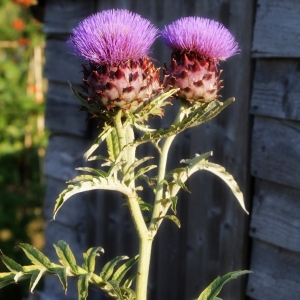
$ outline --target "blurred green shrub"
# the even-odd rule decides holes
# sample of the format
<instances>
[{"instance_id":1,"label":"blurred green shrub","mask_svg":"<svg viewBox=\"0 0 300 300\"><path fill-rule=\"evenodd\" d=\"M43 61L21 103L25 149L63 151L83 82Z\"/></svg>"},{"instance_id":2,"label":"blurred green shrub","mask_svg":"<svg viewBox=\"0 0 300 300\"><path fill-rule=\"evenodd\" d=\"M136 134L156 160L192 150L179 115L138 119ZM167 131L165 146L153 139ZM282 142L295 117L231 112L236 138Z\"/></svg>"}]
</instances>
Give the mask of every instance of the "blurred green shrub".
<instances>
[{"instance_id":1,"label":"blurred green shrub","mask_svg":"<svg viewBox=\"0 0 300 300\"><path fill-rule=\"evenodd\" d=\"M45 83L42 79L43 48L44 38L42 31L42 25L31 16L28 8L32 1L28 0L0 0L0 249L14 259L25 264L28 263L20 252L15 245L21 242L28 242L39 248L43 248L43 229L42 204L44 195L43 172L42 168L47 138L44 128L43 113L44 109L43 98L43 91ZM0 290L0 299L20 299L27 294L27 282L23 285L13 286L4 290ZM0 272L7 269L0 264Z\"/></svg>"}]
</instances>

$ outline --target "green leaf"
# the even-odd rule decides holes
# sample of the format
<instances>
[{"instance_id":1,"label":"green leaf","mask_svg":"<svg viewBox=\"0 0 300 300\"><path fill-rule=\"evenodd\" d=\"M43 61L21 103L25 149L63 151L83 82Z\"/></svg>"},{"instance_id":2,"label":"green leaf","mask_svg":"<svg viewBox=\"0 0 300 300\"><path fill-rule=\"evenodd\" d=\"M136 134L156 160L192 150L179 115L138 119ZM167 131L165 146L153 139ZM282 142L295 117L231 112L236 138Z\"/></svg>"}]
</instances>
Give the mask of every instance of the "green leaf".
<instances>
[{"instance_id":1,"label":"green leaf","mask_svg":"<svg viewBox=\"0 0 300 300\"><path fill-rule=\"evenodd\" d=\"M153 169L157 167L156 165L149 165L151 166L147 166L138 170L132 180L134 180L143 174L148 172Z\"/></svg>"},{"instance_id":2,"label":"green leaf","mask_svg":"<svg viewBox=\"0 0 300 300\"><path fill-rule=\"evenodd\" d=\"M65 293L66 295L67 289L67 280L66 267L55 267L50 269L50 272L56 274L58 277L63 287Z\"/></svg>"},{"instance_id":3,"label":"green leaf","mask_svg":"<svg viewBox=\"0 0 300 300\"><path fill-rule=\"evenodd\" d=\"M86 167L78 167L80 168L76 168L76 170L88 172L92 173L99 176L104 177L104 178L108 176L107 172L106 172L102 170ZM73 181L74 180L70 181L73 182Z\"/></svg>"},{"instance_id":4,"label":"green leaf","mask_svg":"<svg viewBox=\"0 0 300 300\"><path fill-rule=\"evenodd\" d=\"M239 188L239 187L232 175L227 172L226 172L225 168L219 165L209 162L205 160L205 161L201 162L201 169L206 170L214 174L223 180L228 186L231 190L241 206L246 213L249 214L249 213L246 208L245 205L243 194Z\"/></svg>"},{"instance_id":5,"label":"green leaf","mask_svg":"<svg viewBox=\"0 0 300 300\"><path fill-rule=\"evenodd\" d=\"M107 281L107 284L110 285L110 292L109 290L108 295L111 295L118 298L115 299L121 300L123 299L122 295L118 282L114 280L111 280Z\"/></svg>"},{"instance_id":6,"label":"green leaf","mask_svg":"<svg viewBox=\"0 0 300 300\"><path fill-rule=\"evenodd\" d=\"M149 203L145 202L141 200L139 200L139 205L141 210L144 210L152 212L153 210L153 205Z\"/></svg>"},{"instance_id":7,"label":"green leaf","mask_svg":"<svg viewBox=\"0 0 300 300\"><path fill-rule=\"evenodd\" d=\"M114 274L112 279L120 283L120 282L133 265L138 261L138 255L133 258L132 258L125 263L121 266L118 269Z\"/></svg>"},{"instance_id":8,"label":"green leaf","mask_svg":"<svg viewBox=\"0 0 300 300\"><path fill-rule=\"evenodd\" d=\"M28 244L24 243L20 243L18 246L23 250L26 256L30 259L33 264L44 267L47 269L51 268L51 263L49 259L41 252L34 247Z\"/></svg>"},{"instance_id":9,"label":"green leaf","mask_svg":"<svg viewBox=\"0 0 300 300\"><path fill-rule=\"evenodd\" d=\"M78 283L78 300L84 300L86 299L88 295L88 291L89 279L91 278L92 274L90 273L86 274L84 274L79 276Z\"/></svg>"},{"instance_id":10,"label":"green leaf","mask_svg":"<svg viewBox=\"0 0 300 300\"><path fill-rule=\"evenodd\" d=\"M66 267L70 267L71 270L77 275L82 273L81 271L80 273L80 268L77 266L75 257L68 244L65 242L61 240L56 243L53 245L60 260L59 260L62 265Z\"/></svg>"},{"instance_id":11,"label":"green leaf","mask_svg":"<svg viewBox=\"0 0 300 300\"><path fill-rule=\"evenodd\" d=\"M78 193L99 189L100 190L111 190L118 191L130 197L134 196L132 190L124 184L117 179L112 177L108 178L97 177L93 177L93 179L79 182L73 185L69 185L68 188L63 191L59 196L57 200L54 208L53 219L55 219L57 213L64 203L72 196Z\"/></svg>"},{"instance_id":12,"label":"green leaf","mask_svg":"<svg viewBox=\"0 0 300 300\"><path fill-rule=\"evenodd\" d=\"M103 129L103 130L98 137L94 142L90 149L85 153L83 157L87 160L91 155L100 145L110 134L114 129L113 127L106 125L105 125Z\"/></svg>"},{"instance_id":13,"label":"green leaf","mask_svg":"<svg viewBox=\"0 0 300 300\"><path fill-rule=\"evenodd\" d=\"M95 260L96 256L100 256L99 252L100 252L104 253L104 249L101 247L92 247L94 248L90 248L87 252L83 254L84 259L83 268L88 272L94 272L95 268Z\"/></svg>"},{"instance_id":14,"label":"green leaf","mask_svg":"<svg viewBox=\"0 0 300 300\"><path fill-rule=\"evenodd\" d=\"M175 216L173 215L166 215L159 218L159 219L163 218L168 219L174 222L178 227L179 229L181 226L179 219Z\"/></svg>"},{"instance_id":15,"label":"green leaf","mask_svg":"<svg viewBox=\"0 0 300 300\"><path fill-rule=\"evenodd\" d=\"M33 293L33 291L36 286L43 275L47 270L48 269L44 268L40 270L33 273L31 277L29 288L30 292Z\"/></svg>"},{"instance_id":16,"label":"green leaf","mask_svg":"<svg viewBox=\"0 0 300 300\"><path fill-rule=\"evenodd\" d=\"M107 263L106 264L103 268L100 274L100 277L104 279L103 280L107 281L111 276L117 263L121 261L130 258L127 256L117 256L117 257L113 259Z\"/></svg>"},{"instance_id":17,"label":"green leaf","mask_svg":"<svg viewBox=\"0 0 300 300\"><path fill-rule=\"evenodd\" d=\"M215 297L220 293L220 292L225 283L226 283L231 280L235 279L240 276L253 272L246 270L244 271L236 271L228 273L225 275L221 277L216 278L200 295L197 300L212 300L219 299Z\"/></svg>"},{"instance_id":18,"label":"green leaf","mask_svg":"<svg viewBox=\"0 0 300 300\"><path fill-rule=\"evenodd\" d=\"M15 283L14 276L15 278L15 273L9 272L4 272L0 273L0 288L2 288L8 285Z\"/></svg>"},{"instance_id":19,"label":"green leaf","mask_svg":"<svg viewBox=\"0 0 300 300\"><path fill-rule=\"evenodd\" d=\"M136 295L134 291L133 290L126 287L121 287L120 290L121 292L123 297L121 298L123 299L130 300L134 300L136 299Z\"/></svg>"},{"instance_id":20,"label":"green leaf","mask_svg":"<svg viewBox=\"0 0 300 300\"><path fill-rule=\"evenodd\" d=\"M167 201L171 201L171 208L175 215L177 214L177 210L176 210L178 199L178 197L176 196L172 197L169 198L165 200Z\"/></svg>"},{"instance_id":21,"label":"green leaf","mask_svg":"<svg viewBox=\"0 0 300 300\"><path fill-rule=\"evenodd\" d=\"M230 98L223 102L216 100L211 101L210 103L204 104L200 107L195 105L187 110L188 116L184 118L181 122L175 125L173 124L167 130L160 129L155 132L150 132L143 135L140 139L136 140L135 144L138 145L149 142L150 141L159 140L166 137L178 134L189 128L197 126L208 121L214 117L235 100L234 98Z\"/></svg>"},{"instance_id":22,"label":"green leaf","mask_svg":"<svg viewBox=\"0 0 300 300\"><path fill-rule=\"evenodd\" d=\"M123 283L123 288L130 288L130 287L132 284L134 279L136 278L137 274L136 272L135 274L133 274L125 280L124 285Z\"/></svg>"},{"instance_id":23,"label":"green leaf","mask_svg":"<svg viewBox=\"0 0 300 300\"><path fill-rule=\"evenodd\" d=\"M1 252L0 251L1 255L1 259L5 265L10 271L15 272L21 272L23 271L23 267L10 258L5 255Z\"/></svg>"},{"instance_id":24,"label":"green leaf","mask_svg":"<svg viewBox=\"0 0 300 300\"><path fill-rule=\"evenodd\" d=\"M106 140L107 145L107 149L109 156L110 161L115 161L118 156L120 152L119 145L118 137L115 128L113 128L113 129L107 137Z\"/></svg>"}]
</instances>

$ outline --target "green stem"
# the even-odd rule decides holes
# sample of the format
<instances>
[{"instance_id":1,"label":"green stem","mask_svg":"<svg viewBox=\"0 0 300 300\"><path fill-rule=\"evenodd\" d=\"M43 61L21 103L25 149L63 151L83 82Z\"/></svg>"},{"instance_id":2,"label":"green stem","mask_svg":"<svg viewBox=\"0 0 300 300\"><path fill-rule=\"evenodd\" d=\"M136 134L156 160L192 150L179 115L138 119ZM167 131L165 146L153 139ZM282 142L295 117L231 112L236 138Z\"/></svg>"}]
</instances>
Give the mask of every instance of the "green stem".
<instances>
[{"instance_id":1,"label":"green stem","mask_svg":"<svg viewBox=\"0 0 300 300\"><path fill-rule=\"evenodd\" d=\"M149 233L140 208L138 201L138 197L134 190L135 185L133 180L131 180L134 176L134 172L128 172L128 169L135 160L135 154L136 146L128 146L134 139L134 135L132 127L128 124L124 126L122 123L122 111L120 110L116 115L114 119L114 123L116 131L118 136L119 146L120 152L126 145L126 163L123 169L123 174L126 174L124 180L129 183L129 187L131 187L133 192L131 196L127 198L129 209L133 222L138 234L140 243L139 252L138 273L136 285L136 299L143 300L147 300L147 294L148 278L151 254L152 243L152 239L149 238Z\"/></svg>"},{"instance_id":2,"label":"green stem","mask_svg":"<svg viewBox=\"0 0 300 300\"><path fill-rule=\"evenodd\" d=\"M161 218L163 210L163 205L162 203L164 187L163 188L166 169L168 155L170 147L172 143L176 136L177 135L173 135L166 138L163 145L159 162L158 173L155 202L151 220L149 227L150 234L153 238L156 234L158 227L161 222ZM175 120L173 124L177 124L182 121L185 114L185 105L181 103L181 106L179 110Z\"/></svg>"}]
</instances>

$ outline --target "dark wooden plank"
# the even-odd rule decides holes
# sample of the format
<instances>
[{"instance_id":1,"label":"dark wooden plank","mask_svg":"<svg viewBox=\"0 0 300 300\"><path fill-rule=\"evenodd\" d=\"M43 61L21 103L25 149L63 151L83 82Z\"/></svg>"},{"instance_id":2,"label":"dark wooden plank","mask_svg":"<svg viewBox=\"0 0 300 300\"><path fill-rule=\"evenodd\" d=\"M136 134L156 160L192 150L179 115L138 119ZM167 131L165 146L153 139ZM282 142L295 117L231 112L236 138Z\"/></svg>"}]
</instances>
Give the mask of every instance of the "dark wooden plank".
<instances>
[{"instance_id":1,"label":"dark wooden plank","mask_svg":"<svg viewBox=\"0 0 300 300\"><path fill-rule=\"evenodd\" d=\"M79 138L66 135L50 136L45 163L45 175L59 180L66 181L70 180L80 173L74 169L78 167L83 167L85 163L82 158L84 153L87 151L91 144L91 141L84 139Z\"/></svg>"},{"instance_id":2,"label":"dark wooden plank","mask_svg":"<svg viewBox=\"0 0 300 300\"><path fill-rule=\"evenodd\" d=\"M300 214L300 190L286 187L263 180L256 180L256 185L251 217L250 235L254 238L256 238L295 252L299 251L300 247L300 224L299 220Z\"/></svg>"},{"instance_id":3,"label":"dark wooden plank","mask_svg":"<svg viewBox=\"0 0 300 300\"><path fill-rule=\"evenodd\" d=\"M275 300L298 299L300 291L300 257L298 253L292 252L258 240L253 239L252 254L250 268L254 273L250 275L247 287L247 295L254 299L261 300Z\"/></svg>"},{"instance_id":4,"label":"dark wooden plank","mask_svg":"<svg viewBox=\"0 0 300 300\"><path fill-rule=\"evenodd\" d=\"M300 74L300 59L258 59L256 63L256 68L251 103L250 112L254 114L268 116L290 120L300 120L300 80L299 82Z\"/></svg>"},{"instance_id":5,"label":"dark wooden plank","mask_svg":"<svg viewBox=\"0 0 300 300\"><path fill-rule=\"evenodd\" d=\"M300 189L300 175L299 171L300 167L300 122L284 121L275 119L256 117L254 124L252 142L252 148L251 171L253 176L275 182L281 184L286 185Z\"/></svg>"},{"instance_id":6,"label":"dark wooden plank","mask_svg":"<svg viewBox=\"0 0 300 300\"><path fill-rule=\"evenodd\" d=\"M87 16L93 13L93 1L71 0L64 1L56 0L46 1L45 17L44 22L44 32L47 34L60 33L58 34L66 33L70 33L75 26Z\"/></svg>"},{"instance_id":7,"label":"dark wooden plank","mask_svg":"<svg viewBox=\"0 0 300 300\"><path fill-rule=\"evenodd\" d=\"M81 84L82 80L82 75L81 71L82 69L81 64L84 62L76 56L72 54L70 49L66 45L67 36L60 37L58 36L54 38L48 38L46 44L45 54L46 58L45 71L45 77L50 80L66 83L69 81L73 84Z\"/></svg>"},{"instance_id":8,"label":"dark wooden plank","mask_svg":"<svg viewBox=\"0 0 300 300\"><path fill-rule=\"evenodd\" d=\"M252 57L300 57L300 2L297 0L287 0L283 1L279 0L258 0L255 20L254 35L252 49Z\"/></svg>"}]
</instances>

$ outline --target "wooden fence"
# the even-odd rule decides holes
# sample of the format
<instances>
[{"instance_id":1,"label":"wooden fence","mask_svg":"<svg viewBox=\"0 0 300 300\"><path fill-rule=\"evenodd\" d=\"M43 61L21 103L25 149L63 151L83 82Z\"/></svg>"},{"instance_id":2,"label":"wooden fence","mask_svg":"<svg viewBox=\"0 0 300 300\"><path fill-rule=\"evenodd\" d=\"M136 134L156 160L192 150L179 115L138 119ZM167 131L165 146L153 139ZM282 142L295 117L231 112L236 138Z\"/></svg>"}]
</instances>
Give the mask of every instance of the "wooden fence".
<instances>
[{"instance_id":1,"label":"wooden fence","mask_svg":"<svg viewBox=\"0 0 300 300\"><path fill-rule=\"evenodd\" d=\"M84 122L86 114L78 111L79 106L69 90L67 81L77 84L81 82L80 62L76 57L70 54L65 42L73 27L86 16L94 12L111 8L127 8L149 19L160 28L180 17L194 15L211 18L220 21L229 29L239 42L241 53L221 65L224 70L224 88L222 92L224 99L235 95L236 101L216 118L208 123L183 134L176 139L172 149L169 161L169 167L178 165L181 159L194 157L195 153L203 153L211 150L215 153L211 160L224 166L236 179L245 195L247 208L250 208L251 186L249 167L250 146L250 117L248 111L252 82L251 75L252 65L250 56L253 22L254 2L246 0L208 0L194 1L190 0L130 1L116 1L53 0L47 1L45 17L45 33L47 34L45 75L49 81L46 115L46 124L52 133L49 144L45 170L48 184L45 205L45 215L47 220L52 220L52 211L57 195L66 187L65 182L77 175L75 168L85 164L81 157L92 141L96 133L91 124ZM174 299L172 300L193 299L216 277L232 270L247 268L248 254L248 232L249 218L242 210L225 185L210 174L203 173L194 176L188 184L191 194L182 193L178 213L183 228L179 229L165 221L156 239L153 252L153 263L150 276L149 299L158 300ZM66 240L74 250L79 260L82 253L90 246L102 245L107 253L100 258L100 264L117 255L125 255L134 256L137 252L137 240L126 208L120 208L122 201L118 195L108 192L80 194L69 200L59 213L56 221L47 223L46 235L47 243L45 251L50 257L55 257L52 244L60 239ZM67 298L63 294L57 278L46 278L45 289L48 299L76 299L77 289L71 279ZM225 287L222 298L236 300L245 299L245 278L232 283ZM153 56L161 63L170 63L170 53L160 40L154 44ZM162 126L174 118L173 111L161 120L154 120ZM102 299L100 295L91 289L90 299ZM143 148L143 155L152 153L151 148Z\"/></svg>"}]
</instances>

